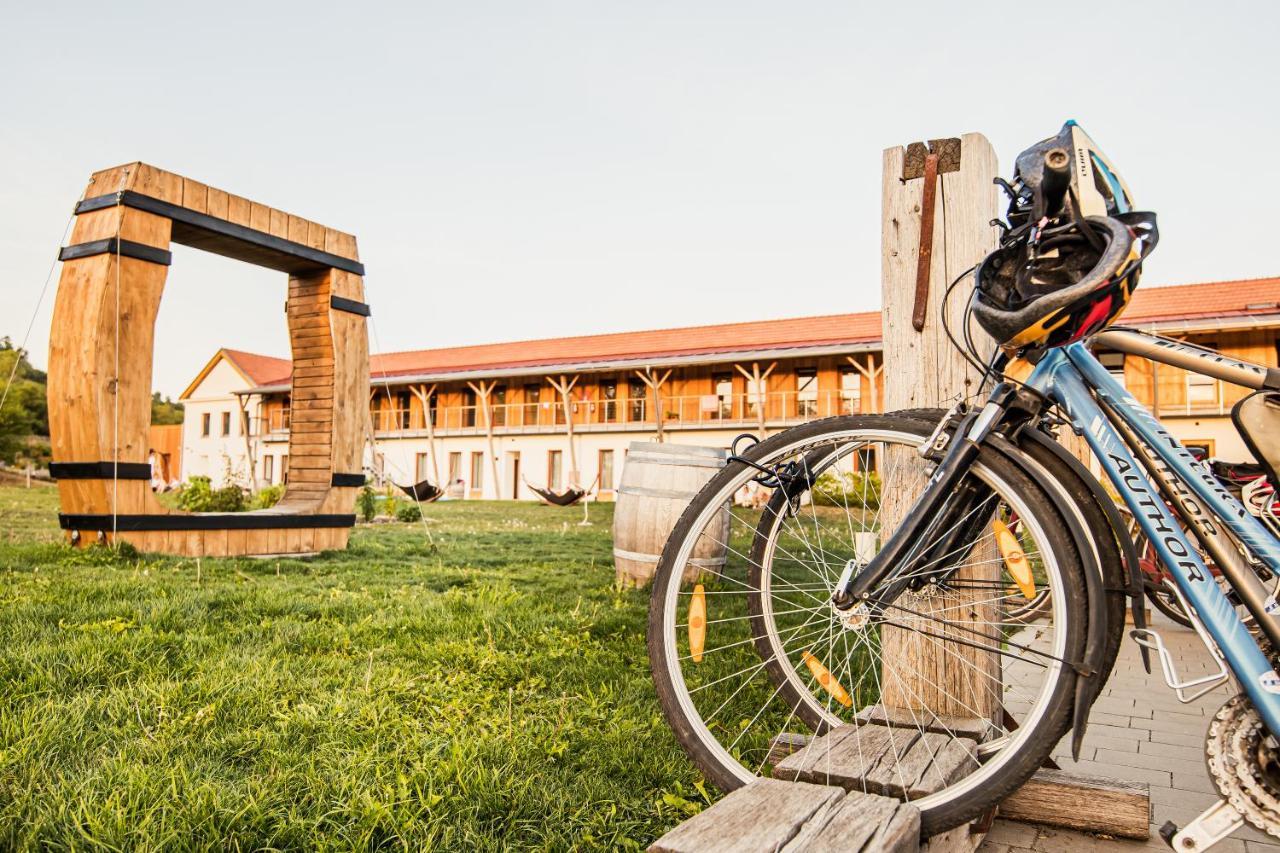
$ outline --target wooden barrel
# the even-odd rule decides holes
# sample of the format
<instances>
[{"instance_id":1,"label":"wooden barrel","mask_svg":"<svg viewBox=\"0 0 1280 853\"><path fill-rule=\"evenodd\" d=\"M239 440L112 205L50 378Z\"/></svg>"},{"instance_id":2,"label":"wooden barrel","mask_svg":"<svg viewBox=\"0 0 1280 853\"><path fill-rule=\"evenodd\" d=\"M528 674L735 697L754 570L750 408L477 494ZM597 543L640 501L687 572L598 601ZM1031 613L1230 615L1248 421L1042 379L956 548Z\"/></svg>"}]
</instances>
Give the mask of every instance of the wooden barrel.
<instances>
[{"instance_id":1,"label":"wooden barrel","mask_svg":"<svg viewBox=\"0 0 1280 853\"><path fill-rule=\"evenodd\" d=\"M677 444L634 442L630 445L617 494L613 530L616 581L621 586L645 586L652 580L663 548L679 517L705 483L725 466L727 453L722 449ZM720 572L726 561L726 545L730 524L728 503L716 519L706 527L685 571L685 581L694 581L699 574Z\"/></svg>"}]
</instances>

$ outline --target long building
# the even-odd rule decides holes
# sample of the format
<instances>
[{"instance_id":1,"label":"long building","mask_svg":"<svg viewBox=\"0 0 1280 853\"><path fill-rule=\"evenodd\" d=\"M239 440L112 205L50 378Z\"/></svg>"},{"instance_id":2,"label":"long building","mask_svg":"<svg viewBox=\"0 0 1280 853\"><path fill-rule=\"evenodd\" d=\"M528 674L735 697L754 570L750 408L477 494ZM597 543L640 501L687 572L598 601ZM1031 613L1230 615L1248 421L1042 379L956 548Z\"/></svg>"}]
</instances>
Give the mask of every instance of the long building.
<instances>
[{"instance_id":1,"label":"long building","mask_svg":"<svg viewBox=\"0 0 1280 853\"><path fill-rule=\"evenodd\" d=\"M533 499L527 484L561 490L575 483L594 490L599 499L612 500L629 442L662 440L725 448L741 432L770 432L822 416L881 411L884 387L880 313L870 312L375 354L371 360L369 473L404 484L425 480L445 486L452 497L475 499ZM290 360L221 348L180 396L185 404L181 468L184 476L203 475L256 487L288 480ZM1280 277L1140 289L1120 322L1204 345L1268 366L1280 365ZM1230 420L1230 408L1245 390L1147 360L1102 352L1099 358L1184 441L1226 460L1250 459Z\"/></svg>"}]
</instances>

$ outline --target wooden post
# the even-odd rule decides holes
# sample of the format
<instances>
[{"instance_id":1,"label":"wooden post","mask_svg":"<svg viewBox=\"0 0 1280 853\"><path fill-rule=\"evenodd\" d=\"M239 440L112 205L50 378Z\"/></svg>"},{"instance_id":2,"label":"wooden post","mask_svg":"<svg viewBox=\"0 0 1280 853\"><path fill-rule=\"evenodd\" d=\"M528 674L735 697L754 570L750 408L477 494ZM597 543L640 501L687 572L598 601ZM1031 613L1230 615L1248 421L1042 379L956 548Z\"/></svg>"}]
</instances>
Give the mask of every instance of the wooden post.
<instances>
[{"instance_id":1,"label":"wooden post","mask_svg":"<svg viewBox=\"0 0 1280 853\"><path fill-rule=\"evenodd\" d=\"M573 414L571 404L570 394L578 379L577 375L570 379L562 374L558 381L548 376L548 381L560 395L566 424L570 466L566 485L571 488L579 487L580 474L578 470L573 424Z\"/></svg>"},{"instance_id":2,"label":"wooden post","mask_svg":"<svg viewBox=\"0 0 1280 853\"><path fill-rule=\"evenodd\" d=\"M484 415L484 424L493 480L493 485L495 498L501 499L501 485L497 460L494 444L493 425L493 420L490 401L490 396L497 384L496 380L487 382L481 381L477 383L468 382L468 387L478 396Z\"/></svg>"},{"instance_id":3,"label":"wooden post","mask_svg":"<svg viewBox=\"0 0 1280 853\"><path fill-rule=\"evenodd\" d=\"M757 405L757 416L759 437L762 441L766 436L766 407L767 395L764 390L766 380L777 366L777 362L772 362L762 375L758 362L753 362L750 374L740 365L735 364L735 369L744 376L756 397Z\"/></svg>"},{"instance_id":4,"label":"wooden post","mask_svg":"<svg viewBox=\"0 0 1280 853\"><path fill-rule=\"evenodd\" d=\"M634 371L644 384L652 390L654 401L654 411L656 430L656 441L661 444L664 440L664 415L662 411L661 387L670 377L672 370L668 369L661 377L657 376L651 368L647 367L642 371L638 370Z\"/></svg>"},{"instance_id":5,"label":"wooden post","mask_svg":"<svg viewBox=\"0 0 1280 853\"><path fill-rule=\"evenodd\" d=\"M435 443L434 427L432 415L432 401L437 388L437 384L432 384L429 389L425 385L411 386L411 390L419 399L422 403L429 447L429 460L431 464L433 484L439 488L444 488L439 479L437 453ZM417 479L415 470L415 481Z\"/></svg>"},{"instance_id":6,"label":"wooden post","mask_svg":"<svg viewBox=\"0 0 1280 853\"><path fill-rule=\"evenodd\" d=\"M885 410L930 407L945 408L977 391L978 374L951 345L940 319L946 285L996 247L996 230L990 223L997 215L997 159L990 143L980 134L965 134L959 141L959 170L940 169L932 248L927 268L918 269L921 247L924 178L903 178L907 152L899 146L885 150L883 159L882 284L884 336ZM883 704L888 707L926 709L938 715L996 720L1000 711L1001 664L998 655L900 628L885 628L883 635ZM918 614L900 620L962 639L972 635L928 621L931 614L946 610L941 619L996 622L999 616L985 594L953 591L931 596L907 593L901 603ZM882 542L924 486L925 470L913 450L890 451L885 462L903 472L915 472L919 482L912 482L909 474L899 477L899 488L886 491L882 522ZM975 551L969 565L959 570L957 578L999 582L999 560L984 559L982 550ZM946 307L949 321L958 332L971 287L957 286ZM918 304L917 287L927 272L927 302L922 331L917 332L912 322ZM945 139L931 142L935 153L948 144ZM923 158L922 146L910 153Z\"/></svg>"}]
</instances>

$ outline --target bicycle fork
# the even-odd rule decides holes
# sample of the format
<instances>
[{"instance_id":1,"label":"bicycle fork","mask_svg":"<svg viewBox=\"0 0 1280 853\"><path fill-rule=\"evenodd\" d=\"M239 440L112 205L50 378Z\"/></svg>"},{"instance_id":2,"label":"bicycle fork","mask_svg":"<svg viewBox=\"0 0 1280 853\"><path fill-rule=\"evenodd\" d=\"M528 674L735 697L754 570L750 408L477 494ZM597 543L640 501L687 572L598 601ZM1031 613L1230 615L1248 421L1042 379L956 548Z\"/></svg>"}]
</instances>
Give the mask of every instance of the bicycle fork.
<instances>
[{"instance_id":1,"label":"bicycle fork","mask_svg":"<svg viewBox=\"0 0 1280 853\"><path fill-rule=\"evenodd\" d=\"M979 412L965 416L955 431L943 457L924 490L907 512L898 528L871 561L859 573L845 572L832 593L832 604L843 612L859 606L869 615L878 615L913 584L915 566L930 566L933 555L941 555L931 577L945 576L959 560L945 560L962 546L977 522L965 519L985 498L980 485L967 476L985 440L1001 423L1017 393L1011 386L1001 382L993 391L988 401ZM920 451L923 456L932 452L956 412L953 408ZM938 531L947 529L948 524L952 528L940 541L926 549L920 549L920 544L931 542Z\"/></svg>"}]
</instances>

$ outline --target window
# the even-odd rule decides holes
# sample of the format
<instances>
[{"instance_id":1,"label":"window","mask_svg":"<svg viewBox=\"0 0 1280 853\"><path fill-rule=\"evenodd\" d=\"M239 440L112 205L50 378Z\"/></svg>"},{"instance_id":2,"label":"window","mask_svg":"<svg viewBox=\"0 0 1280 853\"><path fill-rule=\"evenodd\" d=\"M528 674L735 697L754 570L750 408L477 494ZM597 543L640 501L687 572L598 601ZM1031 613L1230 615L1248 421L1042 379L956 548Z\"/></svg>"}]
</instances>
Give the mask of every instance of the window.
<instances>
[{"instance_id":1,"label":"window","mask_svg":"<svg viewBox=\"0 0 1280 853\"><path fill-rule=\"evenodd\" d=\"M878 471L878 458L876 449L873 447L866 447L856 451L854 458L855 470L862 472L874 472Z\"/></svg>"},{"instance_id":2,"label":"window","mask_svg":"<svg viewBox=\"0 0 1280 853\"><path fill-rule=\"evenodd\" d=\"M810 368L797 369L796 375L797 379L797 416L803 418L812 418L817 416L818 412L817 376L816 369Z\"/></svg>"},{"instance_id":3,"label":"window","mask_svg":"<svg viewBox=\"0 0 1280 853\"><path fill-rule=\"evenodd\" d=\"M393 421L397 430L408 430L410 426L411 393L407 391L402 391L395 394L395 411L393 417Z\"/></svg>"},{"instance_id":4,"label":"window","mask_svg":"<svg viewBox=\"0 0 1280 853\"><path fill-rule=\"evenodd\" d=\"M482 491L483 485L484 453L480 452L472 452L470 459L470 490L477 493Z\"/></svg>"},{"instance_id":5,"label":"window","mask_svg":"<svg viewBox=\"0 0 1280 853\"><path fill-rule=\"evenodd\" d=\"M228 411L221 413L221 436L229 436L231 433L231 413Z\"/></svg>"},{"instance_id":6,"label":"window","mask_svg":"<svg viewBox=\"0 0 1280 853\"><path fill-rule=\"evenodd\" d=\"M242 435L252 435L252 422L249 417L247 409L241 409L240 412L239 425L239 429Z\"/></svg>"},{"instance_id":7,"label":"window","mask_svg":"<svg viewBox=\"0 0 1280 853\"><path fill-rule=\"evenodd\" d=\"M563 397L557 391L552 405L554 410L554 422L557 424L565 424L565 409Z\"/></svg>"},{"instance_id":8,"label":"window","mask_svg":"<svg viewBox=\"0 0 1280 853\"><path fill-rule=\"evenodd\" d=\"M558 450L552 450L548 452L547 488L559 491L562 487L563 474L562 451Z\"/></svg>"},{"instance_id":9,"label":"window","mask_svg":"<svg viewBox=\"0 0 1280 853\"><path fill-rule=\"evenodd\" d=\"M289 481L289 458L288 454L283 454L280 458L281 483L286 485Z\"/></svg>"},{"instance_id":10,"label":"window","mask_svg":"<svg viewBox=\"0 0 1280 853\"><path fill-rule=\"evenodd\" d=\"M716 399L716 409L713 416L719 419L730 419L733 415L733 385L732 374L724 373L713 375L714 392Z\"/></svg>"},{"instance_id":11,"label":"window","mask_svg":"<svg viewBox=\"0 0 1280 853\"><path fill-rule=\"evenodd\" d=\"M633 380L628 383L628 420L632 422L643 422L646 418L647 398L648 388L642 381Z\"/></svg>"},{"instance_id":12,"label":"window","mask_svg":"<svg viewBox=\"0 0 1280 853\"><path fill-rule=\"evenodd\" d=\"M617 381L605 381L600 384L602 401L601 412L601 422L612 423L617 421Z\"/></svg>"},{"instance_id":13,"label":"window","mask_svg":"<svg viewBox=\"0 0 1280 853\"><path fill-rule=\"evenodd\" d=\"M429 478L429 454L425 453L416 453L415 466L416 481L420 482Z\"/></svg>"},{"instance_id":14,"label":"window","mask_svg":"<svg viewBox=\"0 0 1280 853\"><path fill-rule=\"evenodd\" d=\"M201 435L204 437L209 437L211 429L211 413L203 413L201 417Z\"/></svg>"},{"instance_id":15,"label":"window","mask_svg":"<svg viewBox=\"0 0 1280 853\"><path fill-rule=\"evenodd\" d=\"M458 452L452 452L449 454L448 475L450 485L461 480L462 453Z\"/></svg>"},{"instance_id":16,"label":"window","mask_svg":"<svg viewBox=\"0 0 1280 853\"><path fill-rule=\"evenodd\" d=\"M1127 387L1125 381L1125 354L1121 353L1106 352L1096 354L1099 361L1112 377L1123 387Z\"/></svg>"},{"instance_id":17,"label":"window","mask_svg":"<svg viewBox=\"0 0 1280 853\"><path fill-rule=\"evenodd\" d=\"M1211 377L1200 374L1187 372L1186 377L1186 395L1188 406L1195 408L1211 408L1218 404L1220 384Z\"/></svg>"},{"instance_id":18,"label":"window","mask_svg":"<svg viewBox=\"0 0 1280 853\"><path fill-rule=\"evenodd\" d=\"M614 459L614 451L610 449L603 449L599 451L599 489L606 491L614 491L614 471L613 467Z\"/></svg>"},{"instance_id":19,"label":"window","mask_svg":"<svg viewBox=\"0 0 1280 853\"><path fill-rule=\"evenodd\" d=\"M468 389L462 392L463 400L463 427L475 427L476 423L476 395L474 391Z\"/></svg>"},{"instance_id":20,"label":"window","mask_svg":"<svg viewBox=\"0 0 1280 853\"><path fill-rule=\"evenodd\" d=\"M522 420L524 425L536 425L538 421L538 411L541 398L541 387L537 384L526 384L523 388L523 397Z\"/></svg>"},{"instance_id":21,"label":"window","mask_svg":"<svg viewBox=\"0 0 1280 853\"><path fill-rule=\"evenodd\" d=\"M506 386L498 386L493 389L490 396L492 424L494 426L504 426L506 423Z\"/></svg>"},{"instance_id":22,"label":"window","mask_svg":"<svg viewBox=\"0 0 1280 853\"><path fill-rule=\"evenodd\" d=\"M849 367L840 369L840 391L841 413L847 415L861 413L861 375L856 369Z\"/></svg>"},{"instance_id":23,"label":"window","mask_svg":"<svg viewBox=\"0 0 1280 853\"><path fill-rule=\"evenodd\" d=\"M273 485L274 470L273 461L274 457L270 455L263 456L263 481L268 485Z\"/></svg>"}]
</instances>

